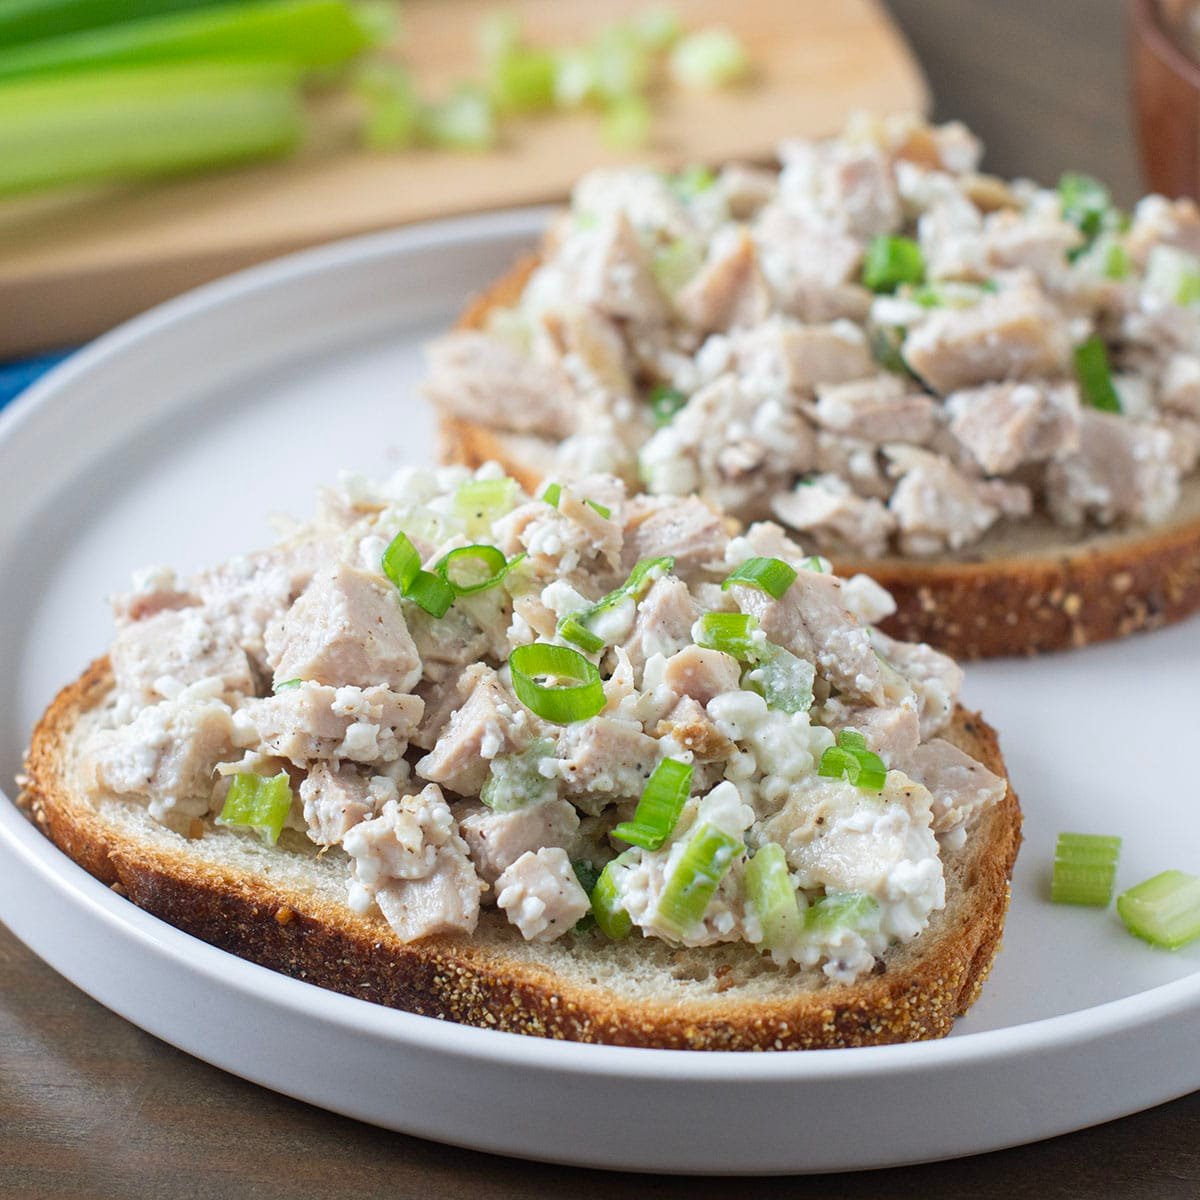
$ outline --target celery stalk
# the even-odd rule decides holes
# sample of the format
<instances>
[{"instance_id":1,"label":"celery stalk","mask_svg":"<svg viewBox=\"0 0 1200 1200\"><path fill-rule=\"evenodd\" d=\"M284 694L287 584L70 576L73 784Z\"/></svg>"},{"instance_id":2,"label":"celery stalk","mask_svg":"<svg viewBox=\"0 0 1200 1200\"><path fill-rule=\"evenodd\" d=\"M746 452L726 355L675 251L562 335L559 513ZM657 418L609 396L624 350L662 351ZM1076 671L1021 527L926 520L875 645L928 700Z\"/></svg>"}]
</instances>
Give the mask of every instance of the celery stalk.
<instances>
[{"instance_id":1,"label":"celery stalk","mask_svg":"<svg viewBox=\"0 0 1200 1200\"><path fill-rule=\"evenodd\" d=\"M5 0L0 6L0 48L125 21L138 20L163 13L207 7L214 8L237 0Z\"/></svg>"},{"instance_id":2,"label":"celery stalk","mask_svg":"<svg viewBox=\"0 0 1200 1200\"><path fill-rule=\"evenodd\" d=\"M302 67L321 67L343 63L373 44L377 31L370 10L358 10L345 0L271 0L267 2L230 4L196 11L175 12L67 34L0 51L0 79L83 68L201 58L282 61Z\"/></svg>"},{"instance_id":3,"label":"celery stalk","mask_svg":"<svg viewBox=\"0 0 1200 1200\"><path fill-rule=\"evenodd\" d=\"M57 185L117 181L154 176L287 153L300 142L303 113L294 71L276 66L235 64L185 64L81 73L63 79L31 80L0 85L0 197Z\"/></svg>"}]
</instances>

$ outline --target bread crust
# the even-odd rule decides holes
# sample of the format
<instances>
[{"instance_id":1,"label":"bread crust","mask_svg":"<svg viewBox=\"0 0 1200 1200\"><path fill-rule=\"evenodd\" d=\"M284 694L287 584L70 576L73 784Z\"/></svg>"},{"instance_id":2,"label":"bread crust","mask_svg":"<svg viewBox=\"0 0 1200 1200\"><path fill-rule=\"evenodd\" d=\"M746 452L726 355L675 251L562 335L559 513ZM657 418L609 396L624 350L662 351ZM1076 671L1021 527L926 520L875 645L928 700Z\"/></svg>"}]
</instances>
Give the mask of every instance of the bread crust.
<instances>
[{"instance_id":1,"label":"bread crust","mask_svg":"<svg viewBox=\"0 0 1200 1200\"><path fill-rule=\"evenodd\" d=\"M410 944L402 943L379 916L357 916L344 904L295 888L267 884L259 874L215 864L196 852L205 840L137 837L100 812L75 785L74 757L81 718L104 702L113 685L109 663L102 658L59 694L35 730L27 760L28 779L20 801L41 830L94 877L117 888L139 907L213 945L292 977L389 1006L465 1024L561 1039L635 1046L713 1050L836 1048L942 1037L977 997L999 946L1020 835L1021 813L1014 792L984 814L954 861L948 905L916 942L889 956L887 969L848 987L832 985L763 999L720 988L720 978L708 994L642 1001L588 980L589 965L607 952L598 932L574 938L570 951L580 969L568 973L512 951L521 944L517 932L496 918L487 939L436 937ZM959 708L947 736L999 774L1006 772L995 733L978 715ZM674 961L692 974L706 962L706 950L674 951ZM762 963L755 950L747 945L734 950L747 962Z\"/></svg>"},{"instance_id":2,"label":"bread crust","mask_svg":"<svg viewBox=\"0 0 1200 1200\"><path fill-rule=\"evenodd\" d=\"M1016 552L999 557L971 556L923 560L896 558L868 559L834 556L834 571L844 576L866 572L893 593L899 611L880 625L887 634L905 640L928 642L959 660L1056 651L1111 640L1172 623L1200 611L1200 517L1190 512L1169 525L1117 534L1102 532L1075 542L1065 530L1060 541L1029 553ZM540 473L527 450L528 443L469 420L442 415L439 421L442 461L475 467L496 460L529 491L540 483ZM529 255L467 304L457 324L461 329L482 329L492 308L513 305L539 260Z\"/></svg>"}]
</instances>

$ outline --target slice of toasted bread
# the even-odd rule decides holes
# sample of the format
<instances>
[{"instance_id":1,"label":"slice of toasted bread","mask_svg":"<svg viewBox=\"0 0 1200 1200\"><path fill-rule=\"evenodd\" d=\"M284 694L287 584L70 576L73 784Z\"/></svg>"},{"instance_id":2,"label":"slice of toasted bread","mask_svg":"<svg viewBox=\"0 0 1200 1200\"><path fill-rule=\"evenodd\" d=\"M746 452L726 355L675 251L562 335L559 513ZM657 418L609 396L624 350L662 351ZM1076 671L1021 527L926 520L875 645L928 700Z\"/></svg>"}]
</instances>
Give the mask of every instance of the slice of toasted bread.
<instances>
[{"instance_id":1,"label":"slice of toasted bread","mask_svg":"<svg viewBox=\"0 0 1200 1200\"><path fill-rule=\"evenodd\" d=\"M915 942L889 950L881 971L847 987L829 983L820 972L778 968L746 943L677 950L654 938L608 942L599 932L566 936L551 944L528 943L495 911L485 911L474 938L439 937L403 944L379 915L356 916L346 905L347 861L339 849L322 854L303 836L286 830L278 847L266 847L256 837L206 824L200 837L186 839L154 822L140 805L114 796L91 801L79 781L79 749L112 692L112 676L104 658L59 694L34 732L27 763L29 780L20 800L43 831L96 878L119 888L138 906L203 940L292 977L394 1007L462 1023L556 1038L640 1046L723 1050L845 1047L941 1037L976 998L998 948L1020 834L1020 809L1013 793L982 815L962 848L946 853L947 904ZM1005 769L994 732L977 716L959 708L947 737L1000 775Z\"/></svg>"},{"instance_id":2,"label":"slice of toasted bread","mask_svg":"<svg viewBox=\"0 0 1200 1200\"><path fill-rule=\"evenodd\" d=\"M1104 641L1178 621L1200 609L1200 476L1186 480L1181 501L1169 522L1159 527L1136 526L1074 534L1044 517L1004 525L961 554L928 559L893 557L874 559L834 556L835 571L844 576L865 571L893 593L899 611L880 626L902 640L927 641L959 660L1038 653ZM490 460L499 462L530 491L552 467L555 443L544 438L494 429L458 417L443 416L439 422L442 460L475 467ZM538 260L527 256L502 278L470 302L458 322L460 328L484 328L490 310L515 303Z\"/></svg>"}]
</instances>

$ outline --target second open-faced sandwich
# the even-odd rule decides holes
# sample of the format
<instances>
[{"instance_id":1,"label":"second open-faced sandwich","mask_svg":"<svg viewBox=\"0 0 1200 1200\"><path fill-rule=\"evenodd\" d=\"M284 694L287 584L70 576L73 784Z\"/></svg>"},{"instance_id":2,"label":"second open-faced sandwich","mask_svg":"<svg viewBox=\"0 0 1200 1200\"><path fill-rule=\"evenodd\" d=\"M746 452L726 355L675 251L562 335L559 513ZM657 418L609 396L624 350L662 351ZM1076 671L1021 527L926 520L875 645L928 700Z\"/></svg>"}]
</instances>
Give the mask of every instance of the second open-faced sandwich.
<instances>
[{"instance_id":1,"label":"second open-faced sandwich","mask_svg":"<svg viewBox=\"0 0 1200 1200\"><path fill-rule=\"evenodd\" d=\"M447 455L470 465L496 457L527 482L605 470L654 495L695 495L743 521L776 519L849 571L867 570L894 593L900 609L886 627L967 657L1053 649L1121 635L1183 616L1200 605L1200 219L1193 204L1149 196L1126 216L1094 179L1066 174L1055 190L979 174L980 145L960 124L932 128L912 119L858 120L840 139L786 143L779 171L736 166L669 176L649 169L599 170L580 180L568 211L553 223L538 260L522 264L469 311L462 329L432 346L427 390L440 407Z\"/></svg>"}]
</instances>

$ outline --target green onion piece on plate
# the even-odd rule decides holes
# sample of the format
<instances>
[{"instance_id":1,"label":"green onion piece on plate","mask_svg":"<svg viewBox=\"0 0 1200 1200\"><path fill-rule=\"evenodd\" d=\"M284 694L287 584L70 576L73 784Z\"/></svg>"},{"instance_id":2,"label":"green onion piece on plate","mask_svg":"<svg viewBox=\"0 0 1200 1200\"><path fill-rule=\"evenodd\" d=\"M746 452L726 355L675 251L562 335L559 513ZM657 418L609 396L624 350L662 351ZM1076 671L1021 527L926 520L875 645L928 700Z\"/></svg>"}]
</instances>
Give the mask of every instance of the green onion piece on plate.
<instances>
[{"instance_id":1,"label":"green onion piece on plate","mask_svg":"<svg viewBox=\"0 0 1200 1200\"><path fill-rule=\"evenodd\" d=\"M765 557L751 557L744 562L721 583L722 590L727 590L734 584L752 586L767 593L774 599L779 600L797 578L797 571L786 562L777 558Z\"/></svg>"},{"instance_id":2,"label":"green onion piece on plate","mask_svg":"<svg viewBox=\"0 0 1200 1200\"><path fill-rule=\"evenodd\" d=\"M727 653L742 662L757 662L763 657L766 650L763 640L755 636L758 629L758 622L752 615L742 613L708 612L701 617L698 623L697 645Z\"/></svg>"},{"instance_id":3,"label":"green onion piece on plate","mask_svg":"<svg viewBox=\"0 0 1200 1200\"><path fill-rule=\"evenodd\" d=\"M1176 949L1200 937L1200 878L1175 870L1167 870L1120 894L1117 900L1117 909L1122 921L1131 932L1155 946L1168 949Z\"/></svg>"},{"instance_id":4,"label":"green onion piece on plate","mask_svg":"<svg viewBox=\"0 0 1200 1200\"><path fill-rule=\"evenodd\" d=\"M282 770L278 775L268 778L252 773L240 772L235 775L229 787L221 813L216 819L216 824L251 828L258 832L265 842L275 845L292 806L292 794L289 775Z\"/></svg>"},{"instance_id":5,"label":"green onion piece on plate","mask_svg":"<svg viewBox=\"0 0 1200 1200\"><path fill-rule=\"evenodd\" d=\"M804 914L789 873L785 851L778 843L770 842L761 847L747 865L744 877L746 892L758 916L762 929L762 943L769 949L782 949L798 936L804 925Z\"/></svg>"},{"instance_id":6,"label":"green onion piece on plate","mask_svg":"<svg viewBox=\"0 0 1200 1200\"><path fill-rule=\"evenodd\" d=\"M892 292L902 284L920 284L924 278L925 264L922 252L918 244L910 238L900 236L878 235L869 243L864 259L861 278L864 285L875 293Z\"/></svg>"},{"instance_id":7,"label":"green onion piece on plate","mask_svg":"<svg viewBox=\"0 0 1200 1200\"><path fill-rule=\"evenodd\" d=\"M523 704L538 716L555 724L566 724L588 719L601 711L605 703L602 680L595 665L571 648L541 643L517 647L509 660L514 692ZM537 682L545 678L571 681L555 685Z\"/></svg>"},{"instance_id":8,"label":"green onion piece on plate","mask_svg":"<svg viewBox=\"0 0 1200 1200\"><path fill-rule=\"evenodd\" d=\"M601 932L611 940L619 940L629 935L632 929L632 918L622 905L615 879L615 873L627 864L629 851L606 864L590 894L592 913Z\"/></svg>"},{"instance_id":9,"label":"green onion piece on plate","mask_svg":"<svg viewBox=\"0 0 1200 1200\"><path fill-rule=\"evenodd\" d=\"M1051 900L1056 903L1106 907L1111 900L1121 842L1119 837L1064 833L1058 836L1051 888Z\"/></svg>"},{"instance_id":10,"label":"green onion piece on plate","mask_svg":"<svg viewBox=\"0 0 1200 1200\"><path fill-rule=\"evenodd\" d=\"M1122 413L1120 399L1112 380L1105 344L1099 336L1093 335L1076 347L1073 354L1075 371L1085 403L1098 410L1115 413Z\"/></svg>"},{"instance_id":11,"label":"green onion piece on plate","mask_svg":"<svg viewBox=\"0 0 1200 1200\"><path fill-rule=\"evenodd\" d=\"M827 778L843 778L863 791L881 792L886 782L886 767L881 758L867 748L865 737L856 731L847 729L838 732L836 745L825 750L818 765L818 775Z\"/></svg>"},{"instance_id":12,"label":"green onion piece on plate","mask_svg":"<svg viewBox=\"0 0 1200 1200\"><path fill-rule=\"evenodd\" d=\"M739 838L710 823L704 823L692 834L661 895L657 910L657 918L660 925L675 937L683 937L701 920L720 883L744 848Z\"/></svg>"},{"instance_id":13,"label":"green onion piece on plate","mask_svg":"<svg viewBox=\"0 0 1200 1200\"><path fill-rule=\"evenodd\" d=\"M640 798L632 821L619 823L613 830L615 836L629 843L651 851L658 850L671 834L690 793L693 770L691 765L668 758L658 764L647 783Z\"/></svg>"}]
</instances>

